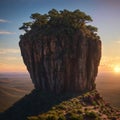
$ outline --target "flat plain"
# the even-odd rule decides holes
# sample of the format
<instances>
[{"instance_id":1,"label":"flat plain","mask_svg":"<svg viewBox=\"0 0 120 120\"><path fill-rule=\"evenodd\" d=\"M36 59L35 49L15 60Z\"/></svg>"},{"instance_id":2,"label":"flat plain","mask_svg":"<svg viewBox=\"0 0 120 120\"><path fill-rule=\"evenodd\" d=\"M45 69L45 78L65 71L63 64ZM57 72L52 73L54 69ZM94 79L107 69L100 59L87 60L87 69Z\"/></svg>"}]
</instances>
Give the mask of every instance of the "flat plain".
<instances>
[{"instance_id":1,"label":"flat plain","mask_svg":"<svg viewBox=\"0 0 120 120\"><path fill-rule=\"evenodd\" d=\"M106 102L110 103L113 107L116 107L120 109L120 73L106 72L107 73L102 73L98 74L98 76L96 80L96 87L99 92Z\"/></svg>"},{"instance_id":2,"label":"flat plain","mask_svg":"<svg viewBox=\"0 0 120 120\"><path fill-rule=\"evenodd\" d=\"M33 88L33 85L28 74L0 74L0 112L1 112L7 109L8 108L17 101L27 94L29 94Z\"/></svg>"}]
</instances>

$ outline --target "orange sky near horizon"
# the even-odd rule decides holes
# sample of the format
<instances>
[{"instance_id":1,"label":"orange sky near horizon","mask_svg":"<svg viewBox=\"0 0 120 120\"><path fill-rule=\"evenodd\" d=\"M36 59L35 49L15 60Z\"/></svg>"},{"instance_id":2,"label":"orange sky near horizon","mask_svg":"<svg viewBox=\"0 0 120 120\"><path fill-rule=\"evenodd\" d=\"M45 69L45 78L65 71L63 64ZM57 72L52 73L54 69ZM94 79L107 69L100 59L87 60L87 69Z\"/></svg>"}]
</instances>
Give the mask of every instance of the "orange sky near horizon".
<instances>
[{"instance_id":1,"label":"orange sky near horizon","mask_svg":"<svg viewBox=\"0 0 120 120\"><path fill-rule=\"evenodd\" d=\"M17 57L11 56L10 58L9 54L7 57L7 53L5 54L3 55L5 55L3 60L0 60L0 73L11 72L25 72L26 74L27 70L27 69L24 63L23 64L22 56L20 55L20 51L18 51L17 54L19 54L19 56ZM119 60L120 62L120 57L113 57L115 58L110 57L106 57L102 56L99 67L99 71L97 72L115 72L116 67L117 68L119 69L120 68L120 64ZM15 52L13 49L12 52L14 51L15 54L16 49ZM10 53L10 50L9 51Z\"/></svg>"}]
</instances>

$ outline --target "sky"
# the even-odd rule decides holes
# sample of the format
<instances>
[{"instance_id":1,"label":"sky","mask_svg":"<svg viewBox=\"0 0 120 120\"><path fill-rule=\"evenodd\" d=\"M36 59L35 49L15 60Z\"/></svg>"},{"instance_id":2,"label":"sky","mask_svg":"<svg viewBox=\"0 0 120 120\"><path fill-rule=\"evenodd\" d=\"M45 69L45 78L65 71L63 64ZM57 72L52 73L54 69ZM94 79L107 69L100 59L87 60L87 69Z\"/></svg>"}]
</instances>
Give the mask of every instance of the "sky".
<instances>
[{"instance_id":1,"label":"sky","mask_svg":"<svg viewBox=\"0 0 120 120\"><path fill-rule=\"evenodd\" d=\"M78 9L79 9L92 17L93 21L93 22L90 23L98 28L98 35L100 36L102 43L102 57L101 62L99 68L99 72L110 71L116 71L120 72L120 13L119 15L120 7L120 0L1 0L0 3L0 73L3 72L25 72L27 71L22 59L18 43L19 43L19 36L24 32L19 30L19 27L21 27L23 22L26 22L31 21L30 17L32 13L39 13L43 14L46 13L53 8L60 10L67 9L72 11Z\"/></svg>"}]
</instances>

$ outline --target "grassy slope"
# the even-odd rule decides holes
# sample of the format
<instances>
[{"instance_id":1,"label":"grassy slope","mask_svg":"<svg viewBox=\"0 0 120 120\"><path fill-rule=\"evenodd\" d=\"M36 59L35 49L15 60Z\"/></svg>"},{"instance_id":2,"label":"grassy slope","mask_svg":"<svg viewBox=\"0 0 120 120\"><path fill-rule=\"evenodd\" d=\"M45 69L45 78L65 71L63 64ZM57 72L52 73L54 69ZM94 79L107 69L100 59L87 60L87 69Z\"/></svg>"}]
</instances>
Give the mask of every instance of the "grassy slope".
<instances>
[{"instance_id":1,"label":"grassy slope","mask_svg":"<svg viewBox=\"0 0 120 120\"><path fill-rule=\"evenodd\" d=\"M49 93L42 92L34 90L30 93L30 94L23 97L22 99L17 102L10 108L3 113L1 114L0 119L3 120L105 120L119 120L120 118L120 111L117 110L112 108L109 104L104 102L104 101L100 96L96 90L89 92L78 94L72 94L70 93L57 95Z\"/></svg>"},{"instance_id":2,"label":"grassy slope","mask_svg":"<svg viewBox=\"0 0 120 120\"><path fill-rule=\"evenodd\" d=\"M116 120L120 119L120 112L117 110L112 108L109 104L104 102L104 101L100 96L97 91L93 90L95 91L88 92L79 96L77 96L62 102L57 105L53 106L50 110L45 113L40 114L36 116L34 116L28 117L28 120L105 120Z\"/></svg>"}]
</instances>

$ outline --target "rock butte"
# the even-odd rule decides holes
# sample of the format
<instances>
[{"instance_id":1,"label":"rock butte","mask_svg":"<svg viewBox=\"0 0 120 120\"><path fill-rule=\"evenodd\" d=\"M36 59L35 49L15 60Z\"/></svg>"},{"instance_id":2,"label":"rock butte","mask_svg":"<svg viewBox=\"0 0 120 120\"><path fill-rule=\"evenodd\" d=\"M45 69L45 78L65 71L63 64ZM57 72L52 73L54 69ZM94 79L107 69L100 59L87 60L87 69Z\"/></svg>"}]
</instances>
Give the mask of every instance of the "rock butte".
<instances>
[{"instance_id":1,"label":"rock butte","mask_svg":"<svg viewBox=\"0 0 120 120\"><path fill-rule=\"evenodd\" d=\"M45 91L57 93L68 92L79 92L89 90L91 90L95 88L95 79L97 75L98 69L99 64L101 56L101 42L98 37L88 36L83 32L81 31L78 31L71 37L61 33L61 35L56 37L57 36L52 35L44 36L44 35L37 38L32 37L32 35L26 36L27 35L22 36L20 41L19 43L23 60L30 74L32 81L34 84L35 88L41 90L41 91Z\"/></svg>"},{"instance_id":2,"label":"rock butte","mask_svg":"<svg viewBox=\"0 0 120 120\"><path fill-rule=\"evenodd\" d=\"M99 64L101 56L101 43L100 39L95 32L98 29L90 25L85 24L92 21L91 17L78 9L72 12L67 10L59 11L52 9L48 13L43 15L36 13L31 15L31 18L35 20L33 22L23 23L23 26L18 29L25 30L25 34L20 36L20 41L19 43L23 60L30 74L32 80L36 89L38 89L42 91L46 91L55 93L70 92L78 92L87 91L91 90L95 88L95 79L97 75L98 69Z\"/></svg>"}]
</instances>

